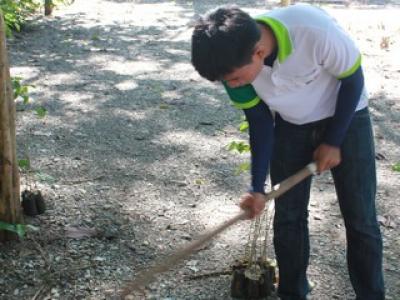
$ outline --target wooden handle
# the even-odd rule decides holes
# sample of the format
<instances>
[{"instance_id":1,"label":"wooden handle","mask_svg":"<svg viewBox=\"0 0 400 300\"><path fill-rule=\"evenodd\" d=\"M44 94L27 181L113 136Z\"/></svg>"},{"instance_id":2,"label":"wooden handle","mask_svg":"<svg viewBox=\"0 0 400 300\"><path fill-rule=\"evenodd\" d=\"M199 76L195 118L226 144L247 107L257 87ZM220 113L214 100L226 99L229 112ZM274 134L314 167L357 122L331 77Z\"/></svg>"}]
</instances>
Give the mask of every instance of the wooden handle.
<instances>
[{"instance_id":1,"label":"wooden handle","mask_svg":"<svg viewBox=\"0 0 400 300\"><path fill-rule=\"evenodd\" d=\"M293 175L289 177L274 187L272 191L267 194L266 195L266 201L277 198L293 187L304 179L311 175L316 173L317 169L317 167L315 163L311 163Z\"/></svg>"},{"instance_id":2,"label":"wooden handle","mask_svg":"<svg viewBox=\"0 0 400 300\"><path fill-rule=\"evenodd\" d=\"M140 272L134 280L127 284L122 293L122 298L124 299L133 291L140 290L154 280L156 275L166 271L175 266L179 261L183 260L195 252L204 244L209 241L214 237L222 232L229 227L235 224L239 221L248 218L248 211L241 211L240 213L216 227L212 230L199 236L196 240L183 247L168 257L164 258L148 270ZM289 177L283 181L273 190L265 196L265 200L268 201L278 197L309 176L316 172L316 167L315 163L311 163L295 174Z\"/></svg>"}]
</instances>

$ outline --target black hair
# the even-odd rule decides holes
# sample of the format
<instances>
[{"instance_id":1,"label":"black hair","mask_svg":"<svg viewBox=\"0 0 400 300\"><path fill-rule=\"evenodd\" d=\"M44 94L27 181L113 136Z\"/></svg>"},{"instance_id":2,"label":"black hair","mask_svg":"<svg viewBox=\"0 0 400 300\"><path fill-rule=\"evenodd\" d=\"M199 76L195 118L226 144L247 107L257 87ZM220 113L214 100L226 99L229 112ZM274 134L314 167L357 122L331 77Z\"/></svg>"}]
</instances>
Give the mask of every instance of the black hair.
<instances>
[{"instance_id":1,"label":"black hair","mask_svg":"<svg viewBox=\"0 0 400 300\"><path fill-rule=\"evenodd\" d=\"M221 7L209 12L198 20L195 26L192 36L191 55L191 61L194 67L201 76L211 81L220 80L235 69L244 66L252 61L252 56L255 45L260 39L261 32L255 20L243 11L236 7L230 6Z\"/></svg>"}]
</instances>

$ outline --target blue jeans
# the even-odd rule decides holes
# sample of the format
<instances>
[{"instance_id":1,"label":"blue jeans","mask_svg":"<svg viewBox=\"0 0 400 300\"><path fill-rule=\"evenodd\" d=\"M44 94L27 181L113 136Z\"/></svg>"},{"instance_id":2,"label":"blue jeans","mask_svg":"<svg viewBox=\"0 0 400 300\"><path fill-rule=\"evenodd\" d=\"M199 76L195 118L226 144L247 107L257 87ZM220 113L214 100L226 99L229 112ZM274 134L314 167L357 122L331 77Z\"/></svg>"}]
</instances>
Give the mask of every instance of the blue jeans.
<instances>
[{"instance_id":1,"label":"blue jeans","mask_svg":"<svg viewBox=\"0 0 400 300\"><path fill-rule=\"evenodd\" d=\"M384 299L384 287L382 269L382 241L379 226L377 222L375 206L376 180L375 158L372 128L368 108L356 112L341 148L342 161L339 165L331 170L341 211L346 228L347 246L347 258L349 275L358 300L376 300ZM274 236L274 245L279 268L279 287L278 292L281 298L287 300L298 299L305 299L308 292L308 283L306 275L309 259L308 205L312 178L308 178L280 197L275 201ZM296 125L286 122L277 114L276 118L274 151L271 163L271 178L272 184L276 184L302 168L312 160L313 152L320 143L329 119L303 125Z\"/></svg>"}]
</instances>

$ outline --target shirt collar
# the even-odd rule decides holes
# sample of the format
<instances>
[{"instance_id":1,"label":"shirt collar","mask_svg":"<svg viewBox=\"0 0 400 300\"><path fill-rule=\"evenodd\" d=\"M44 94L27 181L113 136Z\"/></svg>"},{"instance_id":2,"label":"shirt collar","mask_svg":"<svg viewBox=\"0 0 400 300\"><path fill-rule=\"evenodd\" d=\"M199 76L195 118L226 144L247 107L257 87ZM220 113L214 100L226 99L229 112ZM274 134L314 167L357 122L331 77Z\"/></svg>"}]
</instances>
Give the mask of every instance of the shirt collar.
<instances>
[{"instance_id":1,"label":"shirt collar","mask_svg":"<svg viewBox=\"0 0 400 300\"><path fill-rule=\"evenodd\" d=\"M291 38L287 29L285 25L276 19L270 17L268 16L263 15L255 17L255 21L261 22L269 26L273 32L277 41L278 45L278 59L281 64L290 56L293 51L292 43Z\"/></svg>"}]
</instances>

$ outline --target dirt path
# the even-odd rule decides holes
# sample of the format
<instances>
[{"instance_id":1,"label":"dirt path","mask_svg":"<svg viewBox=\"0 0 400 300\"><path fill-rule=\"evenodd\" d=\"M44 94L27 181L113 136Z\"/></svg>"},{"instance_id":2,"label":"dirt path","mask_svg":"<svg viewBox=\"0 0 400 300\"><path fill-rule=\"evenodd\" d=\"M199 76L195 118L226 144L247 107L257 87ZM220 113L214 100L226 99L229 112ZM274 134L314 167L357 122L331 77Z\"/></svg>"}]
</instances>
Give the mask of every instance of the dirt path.
<instances>
[{"instance_id":1,"label":"dirt path","mask_svg":"<svg viewBox=\"0 0 400 300\"><path fill-rule=\"evenodd\" d=\"M27 222L39 226L40 232L31 232L26 240L3 245L0 254L0 299L32 299L37 292L55 299L111 299L123 282L130 279L143 267L237 212L236 201L248 182L248 174L234 175L236 166L244 159L227 151L225 146L231 141L246 137L236 130L242 114L231 107L222 89L199 78L190 65L190 25L194 17L212 7L215 1L133 1L77 0L74 4L55 13L55 17L47 19L39 18L9 43L13 76L23 76L26 83L33 84L32 93L33 102L26 107L19 105L18 120L18 144L20 158L27 150L37 173L37 186L45 195L48 206L46 214L36 218L27 218ZM385 259L384 264L388 299L398 299L400 295L400 240L397 233L400 225L400 173L392 171L392 166L400 160L400 74L399 47L400 28L398 8L373 9L330 8L331 12L342 21L358 40L363 53L377 140L379 186L377 202L384 238ZM353 299L353 294L346 270L344 230L330 176L326 174L317 178L313 187L310 211L311 247L310 279L318 283L309 299ZM188 280L188 276L226 269L243 253L250 223L244 222L226 233L150 287L146 299L229 299L230 276L217 276L199 280ZM237 3L253 14L266 8L264 1L219 1ZM96 229L88 238L71 239L71 227L84 227ZM31 110L42 104L49 113L44 119L38 119ZM384 36L389 45L387 49L379 47Z\"/></svg>"}]
</instances>

